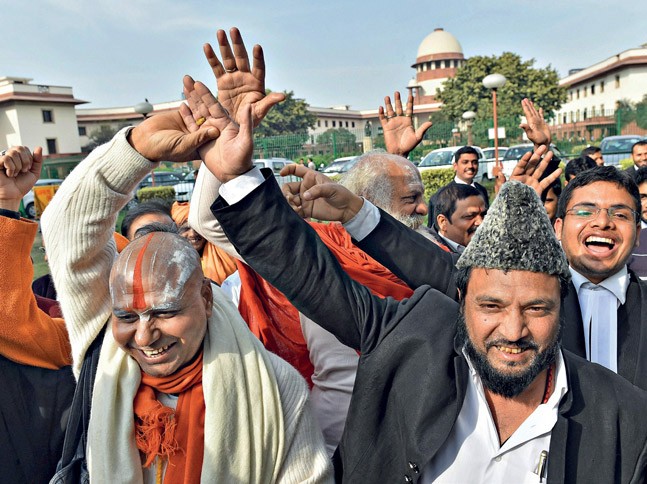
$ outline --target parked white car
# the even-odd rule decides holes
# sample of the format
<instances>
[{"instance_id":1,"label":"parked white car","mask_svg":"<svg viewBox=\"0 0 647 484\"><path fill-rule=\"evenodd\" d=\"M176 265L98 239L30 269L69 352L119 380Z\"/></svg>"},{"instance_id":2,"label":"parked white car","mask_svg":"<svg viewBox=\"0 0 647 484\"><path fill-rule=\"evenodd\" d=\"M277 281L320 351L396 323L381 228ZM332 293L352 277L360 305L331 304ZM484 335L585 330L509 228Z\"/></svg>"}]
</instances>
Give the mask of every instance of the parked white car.
<instances>
[{"instance_id":1,"label":"parked white car","mask_svg":"<svg viewBox=\"0 0 647 484\"><path fill-rule=\"evenodd\" d=\"M482 148L485 157L484 161L486 164L486 175L489 180L494 178L493 172L496 162L494 151L494 147ZM508 159L503 165L503 171L507 178L509 177L513 170L516 163L511 163ZM503 162L505 155L508 150L508 147L498 147L498 159Z\"/></svg>"},{"instance_id":2,"label":"parked white car","mask_svg":"<svg viewBox=\"0 0 647 484\"><path fill-rule=\"evenodd\" d=\"M285 166L289 164L294 164L294 162L290 160L283 158L270 158L266 159L254 159L253 162L255 167L261 168L267 168L271 169L277 181L280 185L286 182L295 181L298 179L294 177L284 177L280 176L280 172L283 168Z\"/></svg>"},{"instance_id":3,"label":"parked white car","mask_svg":"<svg viewBox=\"0 0 647 484\"><path fill-rule=\"evenodd\" d=\"M23 197L22 201L25 212L28 218L34 219L36 216L36 210L34 202L34 194L32 189ZM64 181L61 179L40 179L36 181L35 186L44 186L53 185L58 186Z\"/></svg>"},{"instance_id":4,"label":"parked white car","mask_svg":"<svg viewBox=\"0 0 647 484\"><path fill-rule=\"evenodd\" d=\"M348 156L334 159L331 163L321 171L328 176L333 175L340 175L345 173L351 169L355 164L359 157L357 156Z\"/></svg>"},{"instance_id":5,"label":"parked white car","mask_svg":"<svg viewBox=\"0 0 647 484\"><path fill-rule=\"evenodd\" d=\"M454 146L450 147L440 148L432 151L425 156L423 158L417 168L422 172L428 170L447 168L452 168L452 165L455 152L459 150L463 146ZM483 153L480 147L474 146L472 147L479 153L479 168L474 180L478 182L482 180L486 172L486 166L483 162L484 158Z\"/></svg>"},{"instance_id":6,"label":"parked white car","mask_svg":"<svg viewBox=\"0 0 647 484\"><path fill-rule=\"evenodd\" d=\"M195 176L194 171L186 175L181 182L173 186L175 193L175 201L190 201L194 187L195 183Z\"/></svg>"}]
</instances>

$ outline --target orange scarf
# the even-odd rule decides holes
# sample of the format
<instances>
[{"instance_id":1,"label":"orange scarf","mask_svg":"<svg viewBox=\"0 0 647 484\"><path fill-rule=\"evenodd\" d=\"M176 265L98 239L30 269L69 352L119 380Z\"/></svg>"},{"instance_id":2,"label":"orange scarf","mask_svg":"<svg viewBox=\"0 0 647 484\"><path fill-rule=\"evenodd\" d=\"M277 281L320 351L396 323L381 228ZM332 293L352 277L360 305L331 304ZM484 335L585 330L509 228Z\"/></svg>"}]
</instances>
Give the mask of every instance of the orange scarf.
<instances>
[{"instance_id":1,"label":"orange scarf","mask_svg":"<svg viewBox=\"0 0 647 484\"><path fill-rule=\"evenodd\" d=\"M297 309L292 306L285 296L245 264L239 261L238 266L241 283L241 290L239 304L239 311L254 335L258 337L265 347L285 360L295 367L312 387L312 375L314 370L303 334ZM311 226L334 255L342 267L351 278L367 287L374 294L381 297L390 296L398 300L410 297L413 291L391 272L353 244L351 237L341 225L336 223L326 224L310 222Z\"/></svg>"},{"instance_id":2,"label":"orange scarf","mask_svg":"<svg viewBox=\"0 0 647 484\"><path fill-rule=\"evenodd\" d=\"M201 474L204 450L204 437L205 405L202 382L203 354L201 353L193 363L173 374L165 377L153 377L142 372L142 379L134 401L136 444L145 459L144 467L149 467L154 461L156 457L160 457L157 465L161 468L164 459L168 459L164 483L199 483ZM170 394L180 394L176 410L163 406L156 398L155 391Z\"/></svg>"}]
</instances>

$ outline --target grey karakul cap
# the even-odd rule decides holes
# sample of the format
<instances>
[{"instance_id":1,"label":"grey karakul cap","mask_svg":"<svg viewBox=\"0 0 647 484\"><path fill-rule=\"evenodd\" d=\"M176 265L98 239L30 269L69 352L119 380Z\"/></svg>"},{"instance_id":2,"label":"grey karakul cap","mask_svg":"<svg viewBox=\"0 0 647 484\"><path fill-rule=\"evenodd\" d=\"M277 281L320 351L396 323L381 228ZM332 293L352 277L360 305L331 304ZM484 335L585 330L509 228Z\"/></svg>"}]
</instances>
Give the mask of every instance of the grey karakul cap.
<instances>
[{"instance_id":1,"label":"grey karakul cap","mask_svg":"<svg viewBox=\"0 0 647 484\"><path fill-rule=\"evenodd\" d=\"M558 275L571 279L564 251L558 241L542 203L534 190L523 183L510 181L503 185L482 223L457 262L457 268L478 267L505 270L520 270Z\"/></svg>"}]
</instances>

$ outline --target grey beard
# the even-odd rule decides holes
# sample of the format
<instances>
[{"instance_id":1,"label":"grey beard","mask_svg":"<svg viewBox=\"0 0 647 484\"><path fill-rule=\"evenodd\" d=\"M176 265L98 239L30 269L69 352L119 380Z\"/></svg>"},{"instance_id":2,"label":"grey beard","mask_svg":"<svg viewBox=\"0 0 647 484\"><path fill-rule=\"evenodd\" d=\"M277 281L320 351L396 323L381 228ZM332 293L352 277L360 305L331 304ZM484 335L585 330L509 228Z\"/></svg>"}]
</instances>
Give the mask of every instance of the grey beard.
<instances>
[{"instance_id":1,"label":"grey beard","mask_svg":"<svg viewBox=\"0 0 647 484\"><path fill-rule=\"evenodd\" d=\"M414 230L418 229L422 225L424 221L424 216L418 214L412 215L406 215L390 213L394 218L406 226Z\"/></svg>"},{"instance_id":2,"label":"grey beard","mask_svg":"<svg viewBox=\"0 0 647 484\"><path fill-rule=\"evenodd\" d=\"M556 361L561 333L561 323L555 339L547 349L537 353L530 366L521 373L513 375L501 372L491 366L486 356L477 349L469 338L464 317L461 311L457 320L457 334L464 350L477 373L481 379L483 386L493 392L506 398L512 398L523 392L536 378L540 373ZM536 348L536 344L532 341L520 341L510 343L521 348Z\"/></svg>"}]
</instances>

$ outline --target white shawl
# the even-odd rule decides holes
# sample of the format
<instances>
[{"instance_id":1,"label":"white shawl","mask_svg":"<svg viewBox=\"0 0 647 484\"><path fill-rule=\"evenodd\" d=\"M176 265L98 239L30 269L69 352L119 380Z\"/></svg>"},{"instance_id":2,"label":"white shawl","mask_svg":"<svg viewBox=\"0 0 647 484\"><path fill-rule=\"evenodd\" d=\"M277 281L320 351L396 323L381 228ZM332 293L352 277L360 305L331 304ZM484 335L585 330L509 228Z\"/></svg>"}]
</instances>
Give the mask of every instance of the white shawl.
<instances>
[{"instance_id":1,"label":"white shawl","mask_svg":"<svg viewBox=\"0 0 647 484\"><path fill-rule=\"evenodd\" d=\"M271 483L277 481L286 449L282 404L274 368L269 355L249 330L234 306L223 296L219 288L213 287L213 311L208 323L204 346L203 388L206 407L204 456L201 482ZM106 332L100 356L93 396L88 441L88 464L92 482L116 482L143 483L142 465L134 437L133 401L140 382L140 366L119 348L109 327Z\"/></svg>"}]
</instances>

